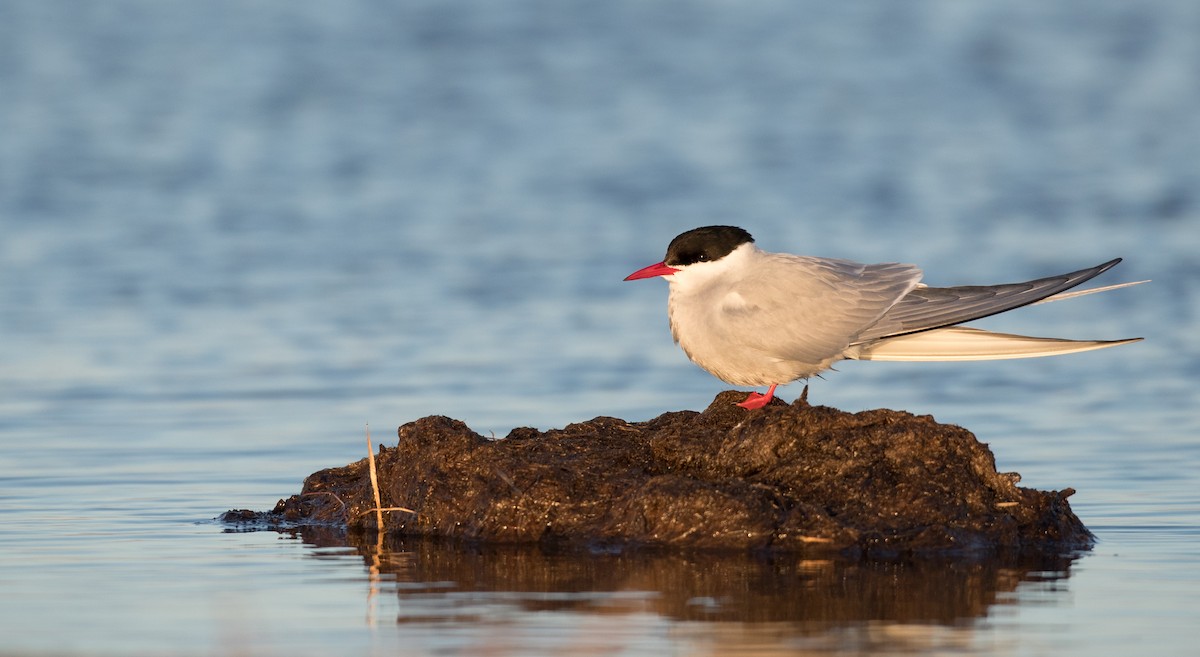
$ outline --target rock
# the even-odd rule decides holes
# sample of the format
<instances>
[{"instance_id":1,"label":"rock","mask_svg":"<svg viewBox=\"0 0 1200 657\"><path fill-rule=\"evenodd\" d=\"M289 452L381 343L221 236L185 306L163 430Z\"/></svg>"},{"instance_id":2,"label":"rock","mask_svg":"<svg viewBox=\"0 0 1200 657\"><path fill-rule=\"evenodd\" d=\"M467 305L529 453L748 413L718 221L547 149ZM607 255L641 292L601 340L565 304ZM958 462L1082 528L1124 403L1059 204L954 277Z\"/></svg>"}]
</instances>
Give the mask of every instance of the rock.
<instances>
[{"instance_id":1,"label":"rock","mask_svg":"<svg viewBox=\"0 0 1200 657\"><path fill-rule=\"evenodd\" d=\"M704 412L675 411L638 424L606 416L544 432L520 427L501 440L485 439L458 420L433 415L401 426L396 447L380 447L376 461L383 506L412 510L383 512L387 533L399 536L437 536L496 543L533 543L596 549L653 546L815 553L894 558L907 555L1037 550L1056 552L1089 548L1094 540L1065 501L1073 491L1047 492L1017 487L1018 475L997 472L991 451L966 429L903 412L877 409L853 414L800 401L790 405L778 400L756 412L734 406L745 394L731 391L719 394ZM248 518L241 512L229 512L226 522L276 522L344 525L352 531L374 530L377 524L367 459L346 466L319 471L307 478L301 494L281 501L272 512Z\"/></svg>"}]
</instances>

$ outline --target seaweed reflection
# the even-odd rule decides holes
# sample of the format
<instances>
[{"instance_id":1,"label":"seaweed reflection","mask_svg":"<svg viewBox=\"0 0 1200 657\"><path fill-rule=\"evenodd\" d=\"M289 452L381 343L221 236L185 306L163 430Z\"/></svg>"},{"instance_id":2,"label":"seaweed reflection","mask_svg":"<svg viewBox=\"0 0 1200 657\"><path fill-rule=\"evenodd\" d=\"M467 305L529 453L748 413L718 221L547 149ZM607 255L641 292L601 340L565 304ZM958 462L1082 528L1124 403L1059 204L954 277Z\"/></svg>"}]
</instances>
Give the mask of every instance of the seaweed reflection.
<instances>
[{"instance_id":1,"label":"seaweed reflection","mask_svg":"<svg viewBox=\"0 0 1200 657\"><path fill-rule=\"evenodd\" d=\"M655 617L701 641L742 646L802 646L815 650L906 646L915 650L949 642L960 649L971 641L973 625L1000 605L1013 604L1020 584L1066 580L1073 557L1046 555L944 560L882 561L808 560L789 556L645 551L601 552L550 552L534 546L484 546L425 539L399 539L310 528L298 531L305 542L320 546L343 545L358 551L367 566L374 591L394 592L398 602L397 624L475 627L486 623L520 624L512 619L526 612L555 612L580 615L577 619L603 631L605 617Z\"/></svg>"}]
</instances>

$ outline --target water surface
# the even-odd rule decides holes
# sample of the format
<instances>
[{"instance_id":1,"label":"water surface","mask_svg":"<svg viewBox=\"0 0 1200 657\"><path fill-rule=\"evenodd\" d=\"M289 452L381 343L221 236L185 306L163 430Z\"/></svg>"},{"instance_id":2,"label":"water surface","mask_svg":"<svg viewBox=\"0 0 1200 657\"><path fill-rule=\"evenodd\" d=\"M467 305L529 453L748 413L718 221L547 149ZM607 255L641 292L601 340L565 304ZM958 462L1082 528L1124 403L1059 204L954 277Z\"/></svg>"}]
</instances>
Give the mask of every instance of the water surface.
<instances>
[{"instance_id":1,"label":"water surface","mask_svg":"<svg viewBox=\"0 0 1200 657\"><path fill-rule=\"evenodd\" d=\"M1200 6L1182 0L971 3L621 2L204 2L41 0L0 5L0 655L397 654L694 654L930 651L990 655L1190 655L1199 636L1200 353L1193 337L1200 300L1200 87ZM641 421L669 410L703 408L724 385L692 366L670 341L661 282L621 283L627 273L658 260L675 233L712 222L747 227L763 248L866 260L919 262L932 285L1016 281L1127 257L1105 281L1155 279L1150 285L992 319L988 328L1078 338L1147 337L1135 346L1062 358L979 364L846 363L812 384L811 400L850 410L889 406L969 427L1030 487L1077 490L1071 505L1099 539L1096 549L1047 564L870 565L598 555L571 558L417 545L340 543L329 537L228 532L210 519L228 508L269 508L313 471L361 458L365 427L386 442L397 425L433 413L460 418L485 435L525 425L546 429L604 414Z\"/></svg>"}]
</instances>

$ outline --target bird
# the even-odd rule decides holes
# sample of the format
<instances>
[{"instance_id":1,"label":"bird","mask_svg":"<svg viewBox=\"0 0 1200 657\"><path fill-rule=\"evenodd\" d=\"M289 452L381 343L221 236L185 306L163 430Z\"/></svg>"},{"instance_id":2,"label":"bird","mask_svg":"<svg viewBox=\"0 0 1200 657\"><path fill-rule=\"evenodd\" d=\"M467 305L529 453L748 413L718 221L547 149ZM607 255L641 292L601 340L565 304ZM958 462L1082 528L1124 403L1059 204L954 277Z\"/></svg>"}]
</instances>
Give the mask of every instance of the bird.
<instances>
[{"instance_id":1,"label":"bird","mask_svg":"<svg viewBox=\"0 0 1200 657\"><path fill-rule=\"evenodd\" d=\"M1067 291L1117 265L1120 257L1087 269L1020 283L980 286L932 287L922 284L923 271L915 265L898 263L864 264L848 260L760 251L750 233L736 226L705 226L682 232L670 242L663 260L633 272L624 281L661 277L669 283L668 314L672 337L691 361L717 378L737 386L769 386L765 394L753 392L737 406L759 410L773 399L778 386L816 376L842 359L881 361L964 361L1027 358L1087 351L1138 342L1143 338L1112 340L1075 340L1023 336L965 327L961 324L1036 303L1060 300L1144 283L1139 281L1071 292Z\"/></svg>"}]
</instances>

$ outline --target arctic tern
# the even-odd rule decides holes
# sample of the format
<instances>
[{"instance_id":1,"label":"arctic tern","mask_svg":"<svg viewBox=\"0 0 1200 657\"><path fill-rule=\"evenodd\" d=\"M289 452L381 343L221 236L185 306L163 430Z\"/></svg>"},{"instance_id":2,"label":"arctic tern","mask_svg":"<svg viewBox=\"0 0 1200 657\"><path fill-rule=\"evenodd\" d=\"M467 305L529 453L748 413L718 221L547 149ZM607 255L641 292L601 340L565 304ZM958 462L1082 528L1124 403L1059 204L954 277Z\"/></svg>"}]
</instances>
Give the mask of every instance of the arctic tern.
<instances>
[{"instance_id":1,"label":"arctic tern","mask_svg":"<svg viewBox=\"0 0 1200 657\"><path fill-rule=\"evenodd\" d=\"M1144 281L1071 292L1066 291L1117 265L1119 258L1088 269L1021 283L984 286L929 287L920 283L923 271L910 263L862 264L846 260L766 252L757 248L749 232L734 226L707 226L683 232L670 242L664 260L630 274L625 281L663 276L669 283L668 317L673 337L692 361L722 381L741 386L770 386L765 394L753 392L738 406L757 410L771 401L777 386L816 375L842 359L893 361L958 361L1026 358L1087 351L1135 342L1142 338L1105 341L1084 341L1014 335L964 327L960 324L1028 305L1130 286Z\"/></svg>"}]
</instances>

